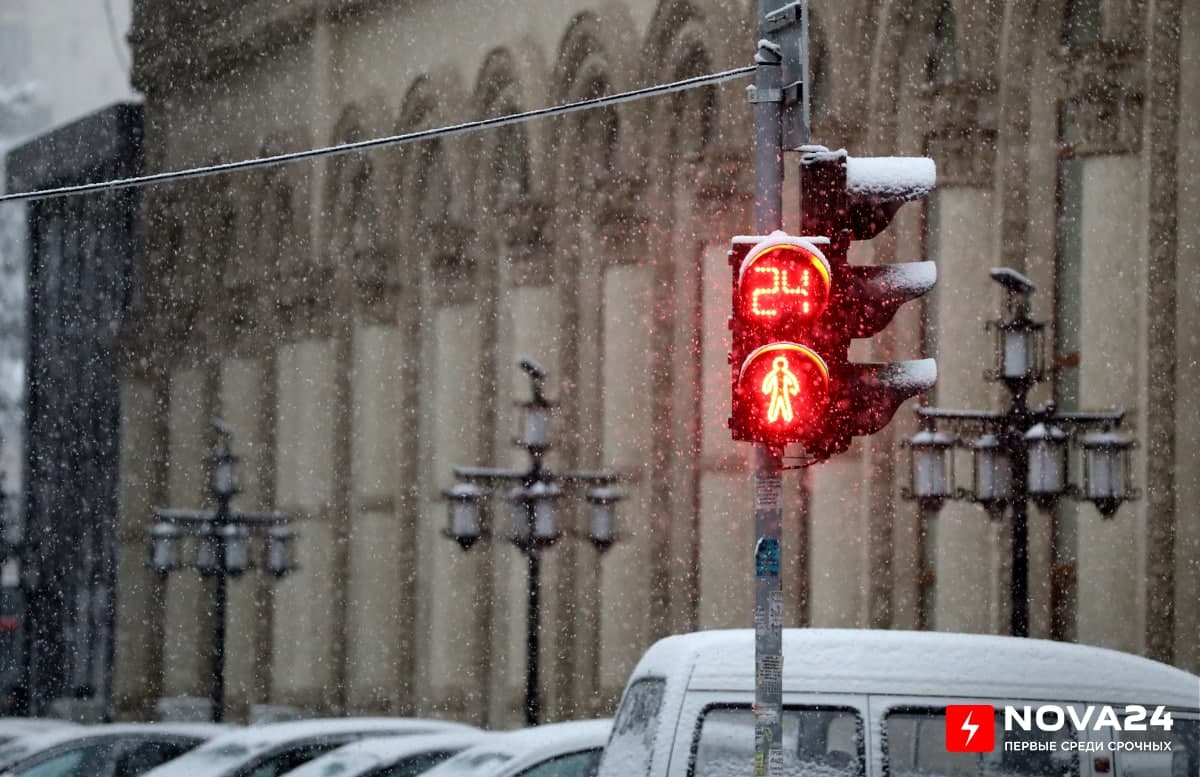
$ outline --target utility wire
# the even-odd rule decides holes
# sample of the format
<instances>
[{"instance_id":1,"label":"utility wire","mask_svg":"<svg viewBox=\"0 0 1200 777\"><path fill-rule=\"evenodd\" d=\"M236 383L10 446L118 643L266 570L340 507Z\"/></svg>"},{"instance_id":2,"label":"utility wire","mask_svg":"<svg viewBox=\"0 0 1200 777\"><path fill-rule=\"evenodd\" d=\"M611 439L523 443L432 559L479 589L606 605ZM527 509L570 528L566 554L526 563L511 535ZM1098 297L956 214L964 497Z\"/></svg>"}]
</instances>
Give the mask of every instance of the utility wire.
<instances>
[{"instance_id":1,"label":"utility wire","mask_svg":"<svg viewBox=\"0 0 1200 777\"><path fill-rule=\"evenodd\" d=\"M587 110L595 109L691 89L745 77L754 73L757 67L751 65L616 94L491 118L389 136L282 154L213 165L78 185L0 195L0 202L45 199L136 187L172 181L255 169L322 157L350 153L379 147L400 145L443 138Z\"/></svg>"}]
</instances>

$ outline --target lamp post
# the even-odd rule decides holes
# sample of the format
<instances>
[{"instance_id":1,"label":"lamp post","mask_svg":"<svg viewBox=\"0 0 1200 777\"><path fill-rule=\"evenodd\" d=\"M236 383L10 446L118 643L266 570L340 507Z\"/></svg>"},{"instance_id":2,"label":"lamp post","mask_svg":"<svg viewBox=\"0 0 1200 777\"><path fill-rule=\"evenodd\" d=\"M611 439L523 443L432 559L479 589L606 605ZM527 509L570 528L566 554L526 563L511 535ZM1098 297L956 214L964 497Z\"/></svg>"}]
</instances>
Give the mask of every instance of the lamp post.
<instances>
[{"instance_id":1,"label":"lamp post","mask_svg":"<svg viewBox=\"0 0 1200 777\"><path fill-rule=\"evenodd\" d=\"M615 505L622 497L611 486L624 478L621 474L612 470L592 471L554 472L546 466L545 457L550 447L549 424L556 404L544 396L545 371L533 361L523 358L518 365L531 377L532 399L518 405L524 409L523 438L514 442L529 453L530 465L524 470L477 467L453 467L458 483L442 493L448 502L448 523L444 535L458 542L464 551L491 534L482 526L481 505L493 495L502 494L510 506L509 540L526 556L528 577L527 604L525 720L528 726L539 722L540 560L542 551L559 540L565 532L557 524L556 505L567 496L582 496L591 507L587 538L601 554L615 543Z\"/></svg>"},{"instance_id":2,"label":"lamp post","mask_svg":"<svg viewBox=\"0 0 1200 777\"><path fill-rule=\"evenodd\" d=\"M913 455L909 486L903 496L916 500L923 510L935 512L948 500L964 500L979 503L995 521L1009 513L1012 523L1010 632L1015 636L1028 636L1028 501L1050 510L1064 496L1091 501L1105 518L1111 517L1123 502L1137 497L1131 486L1129 452L1136 442L1116 432L1125 416L1122 410L1094 412L1062 412L1051 401L1033 409L1026 398L1032 387L1046 379L1043 337L1044 323L1031 320L1029 299L1036 288L1028 278L1009 268L992 269L991 277L1007 289L1006 317L988 323L988 329L995 332L994 368L985 374L985 379L1003 383L1009 392L1009 407L1002 412L918 407L923 429L905 443ZM953 460L955 447L969 448L972 458L972 488L955 488ZM1082 490L1069 482L1068 458L1072 444L1083 452L1084 484ZM938 430L947 427L953 436Z\"/></svg>"},{"instance_id":3,"label":"lamp post","mask_svg":"<svg viewBox=\"0 0 1200 777\"><path fill-rule=\"evenodd\" d=\"M254 566L251 543L255 537L261 540L262 569L278 579L294 570L294 533L290 527L292 516L281 513L242 512L231 508L232 499L240 490L236 470L239 458L232 453L229 428L217 418L211 422L218 432L218 442L208 457L210 468L209 492L215 507L204 510L154 508L156 522L147 530L150 541L150 567L164 578L183 567L181 556L181 542L188 537L196 538L199 542L192 566L201 576L214 578L214 626L211 645L212 669L210 692L212 722L222 722L224 714L224 665L227 619L227 578L239 576Z\"/></svg>"}]
</instances>

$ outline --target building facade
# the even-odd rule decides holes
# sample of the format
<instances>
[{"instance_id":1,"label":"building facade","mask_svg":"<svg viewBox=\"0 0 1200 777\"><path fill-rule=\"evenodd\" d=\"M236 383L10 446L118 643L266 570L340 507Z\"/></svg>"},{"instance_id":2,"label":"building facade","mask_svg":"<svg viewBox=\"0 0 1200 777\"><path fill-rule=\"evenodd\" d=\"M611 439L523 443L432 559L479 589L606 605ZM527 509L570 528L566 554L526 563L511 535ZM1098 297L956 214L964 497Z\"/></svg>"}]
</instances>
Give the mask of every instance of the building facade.
<instances>
[{"instance_id":1,"label":"building facade","mask_svg":"<svg viewBox=\"0 0 1200 777\"><path fill-rule=\"evenodd\" d=\"M441 535L453 465L523 465L511 440L527 384L515 363L528 355L548 369L551 396L562 399L551 462L558 469L616 467L629 472L620 543L602 557L570 537L545 553L541 693L550 718L611 711L634 661L653 639L677 631L750 625L752 528L748 448L728 440L728 238L751 230L751 111L737 82L494 131L153 188L144 196L132 311L122 325L121 514L116 685L120 715L151 715L159 699L204 696L209 685L207 581L183 573L161 581L143 566L152 507L192 505L203 497L211 415L231 425L247 478L238 506L299 514L299 572L277 583L252 573L233 582L226 673L231 715L268 703L324 712L443 713L497 725L519 721L524 673L524 560L498 537L465 553ZM991 266L1013 266L1036 281L1035 314L1053 321L1055 380L1038 396L1066 407L1126 407L1143 497L1106 520L1087 504L1031 514L1031 633L1105 645L1200 669L1200 526L1188 507L1200 499L1200 404L1188 390L1200 365L1194 319L1199 227L1186 217L1200 188L1200 6L1115 1L813 3L813 141L859 154L930 154L939 166L939 188L924 204L905 206L888 234L854 249L858 262L936 259L940 288L925 304L903 311L885 337L858 349L860 358L939 358L938 405L999 407L1001 393L978 379L992 357L984 322L999 311L1000 289L987 278ZM190 4L143 0L133 5L134 86L145 94L145 166L152 172L290 151L515 112L744 65L752 61L754 2L732 0L393 3L367 0ZM1007 627L1008 527L967 504L924 516L900 497L907 465L899 443L916 428L909 408L890 427L831 462L785 476L784 569L788 624L1003 632ZM785 228L798 223L795 159L789 160ZM568 523L583 526L584 511L566 507Z\"/></svg>"}]
</instances>

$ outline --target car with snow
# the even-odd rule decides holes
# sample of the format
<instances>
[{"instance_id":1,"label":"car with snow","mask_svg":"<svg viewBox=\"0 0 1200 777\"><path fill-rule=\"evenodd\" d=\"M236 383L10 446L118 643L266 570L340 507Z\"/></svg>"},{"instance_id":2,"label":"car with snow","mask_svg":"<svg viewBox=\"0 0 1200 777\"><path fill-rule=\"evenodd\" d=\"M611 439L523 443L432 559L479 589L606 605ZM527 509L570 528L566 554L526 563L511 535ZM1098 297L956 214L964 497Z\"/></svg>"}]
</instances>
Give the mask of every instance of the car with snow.
<instances>
[{"instance_id":1,"label":"car with snow","mask_svg":"<svg viewBox=\"0 0 1200 777\"><path fill-rule=\"evenodd\" d=\"M371 737L423 735L479 730L469 725L436 719L379 717L375 718L335 718L302 720L250 726L219 737L177 759L147 773L145 777L277 777L311 760L352 742Z\"/></svg>"},{"instance_id":2,"label":"car with snow","mask_svg":"<svg viewBox=\"0 0 1200 777\"><path fill-rule=\"evenodd\" d=\"M230 726L202 723L123 723L60 727L41 733L18 738L0 746L0 777L135 777L183 754L211 739L229 731Z\"/></svg>"},{"instance_id":3,"label":"car with snow","mask_svg":"<svg viewBox=\"0 0 1200 777\"><path fill-rule=\"evenodd\" d=\"M52 718L0 717L0 744L24 737L68 729L80 729L80 725L70 721Z\"/></svg>"},{"instance_id":4,"label":"car with snow","mask_svg":"<svg viewBox=\"0 0 1200 777\"><path fill-rule=\"evenodd\" d=\"M460 752L484 741L493 735L481 730L443 734L368 738L346 745L306 763L287 774L288 777L416 777Z\"/></svg>"},{"instance_id":5,"label":"car with snow","mask_svg":"<svg viewBox=\"0 0 1200 777\"><path fill-rule=\"evenodd\" d=\"M828 777L1195 777L1200 771L1200 677L1145 658L1096 647L1024 638L895 630L785 629L783 636L783 774ZM627 683L598 772L599 777L736 777L754 775L755 635L751 629L677 634L649 647ZM959 738L980 734L984 752L961 751ZM1118 725L1097 725L1106 714Z\"/></svg>"},{"instance_id":6,"label":"car with snow","mask_svg":"<svg viewBox=\"0 0 1200 777\"><path fill-rule=\"evenodd\" d=\"M612 719L598 719L547 724L494 734L484 742L462 752L425 773L421 777L594 777L601 753L612 729Z\"/></svg>"}]
</instances>

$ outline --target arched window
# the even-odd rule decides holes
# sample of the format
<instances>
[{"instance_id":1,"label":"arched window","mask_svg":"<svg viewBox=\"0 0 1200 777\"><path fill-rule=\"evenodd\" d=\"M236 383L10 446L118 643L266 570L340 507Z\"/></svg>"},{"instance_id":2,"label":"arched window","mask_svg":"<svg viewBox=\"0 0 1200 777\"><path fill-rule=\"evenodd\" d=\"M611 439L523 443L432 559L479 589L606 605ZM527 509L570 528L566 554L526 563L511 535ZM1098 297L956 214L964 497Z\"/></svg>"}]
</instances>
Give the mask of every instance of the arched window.
<instances>
[{"instance_id":1,"label":"arched window","mask_svg":"<svg viewBox=\"0 0 1200 777\"><path fill-rule=\"evenodd\" d=\"M933 33L932 45L927 63L927 78L930 83L937 84L952 83L960 79L958 56L955 14L950 0L944 0L939 10Z\"/></svg>"},{"instance_id":2,"label":"arched window","mask_svg":"<svg viewBox=\"0 0 1200 777\"><path fill-rule=\"evenodd\" d=\"M610 107L579 114L576 120L579 156L578 163L580 189L584 192L594 192L604 187L612 178L616 168L619 131L619 118L615 108ZM598 73L587 80L575 99L593 99L608 94L609 84L605 77Z\"/></svg>"},{"instance_id":3,"label":"arched window","mask_svg":"<svg viewBox=\"0 0 1200 777\"><path fill-rule=\"evenodd\" d=\"M1073 48L1095 44L1101 40L1103 18L1101 8L1101 0L1068 0L1064 22L1062 41L1066 45Z\"/></svg>"},{"instance_id":4,"label":"arched window","mask_svg":"<svg viewBox=\"0 0 1200 777\"><path fill-rule=\"evenodd\" d=\"M676 121L675 150L685 159L700 158L714 139L717 123L717 93L715 87L707 86L702 88L677 93L674 104ZM685 79L711 72L709 58L703 49L697 45L681 60L674 74L674 79Z\"/></svg>"}]
</instances>

